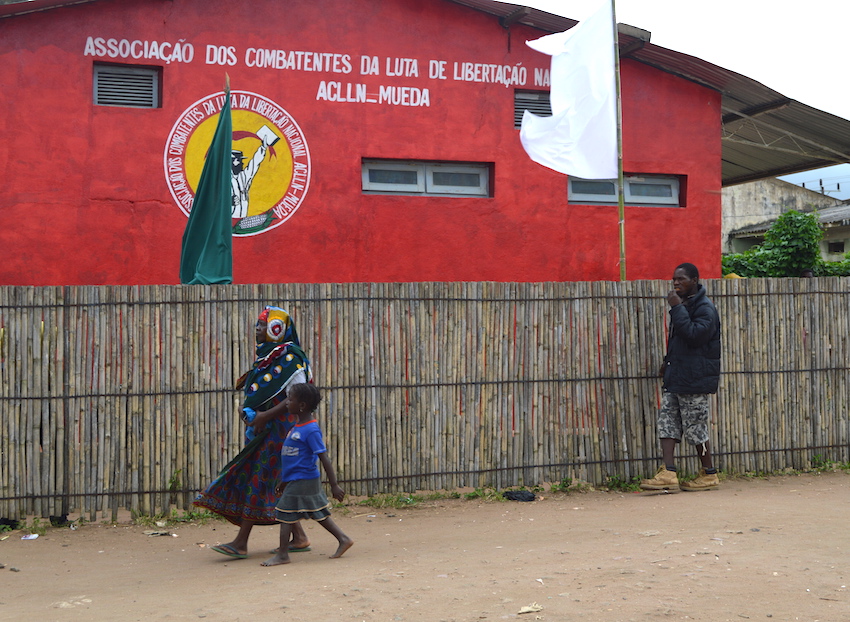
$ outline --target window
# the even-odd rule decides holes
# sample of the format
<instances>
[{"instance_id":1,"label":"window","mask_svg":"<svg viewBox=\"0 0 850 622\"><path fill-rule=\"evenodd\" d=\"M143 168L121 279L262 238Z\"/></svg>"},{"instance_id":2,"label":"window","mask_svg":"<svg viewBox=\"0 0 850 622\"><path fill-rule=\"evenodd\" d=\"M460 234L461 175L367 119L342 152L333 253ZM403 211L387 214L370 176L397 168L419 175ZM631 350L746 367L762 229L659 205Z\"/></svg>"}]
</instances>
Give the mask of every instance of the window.
<instances>
[{"instance_id":1,"label":"window","mask_svg":"<svg viewBox=\"0 0 850 622\"><path fill-rule=\"evenodd\" d=\"M520 128L523 115L526 109L539 116L552 116L550 100L550 93L547 91L524 91L516 90L514 96L514 128Z\"/></svg>"},{"instance_id":2,"label":"window","mask_svg":"<svg viewBox=\"0 0 850 622\"><path fill-rule=\"evenodd\" d=\"M624 177L624 200L626 204L633 205L664 207L679 207L683 205L680 199L680 183L677 177L646 176L628 175ZM587 204L618 204L618 180L586 180L578 178L569 177L568 198L570 203Z\"/></svg>"},{"instance_id":3,"label":"window","mask_svg":"<svg viewBox=\"0 0 850 622\"><path fill-rule=\"evenodd\" d=\"M467 196L486 197L490 196L490 174L491 164L482 163L423 162L367 159L362 162L362 190L371 193L438 196Z\"/></svg>"},{"instance_id":4,"label":"window","mask_svg":"<svg viewBox=\"0 0 850 622\"><path fill-rule=\"evenodd\" d=\"M828 248L828 252L832 254L843 254L845 251L845 241L836 241L834 242L828 242L827 244Z\"/></svg>"},{"instance_id":5,"label":"window","mask_svg":"<svg viewBox=\"0 0 850 622\"><path fill-rule=\"evenodd\" d=\"M115 65L95 63L93 84L94 92L94 101L96 105L147 108L159 108L161 104L160 96L161 90L161 68L153 67L122 65Z\"/></svg>"}]
</instances>

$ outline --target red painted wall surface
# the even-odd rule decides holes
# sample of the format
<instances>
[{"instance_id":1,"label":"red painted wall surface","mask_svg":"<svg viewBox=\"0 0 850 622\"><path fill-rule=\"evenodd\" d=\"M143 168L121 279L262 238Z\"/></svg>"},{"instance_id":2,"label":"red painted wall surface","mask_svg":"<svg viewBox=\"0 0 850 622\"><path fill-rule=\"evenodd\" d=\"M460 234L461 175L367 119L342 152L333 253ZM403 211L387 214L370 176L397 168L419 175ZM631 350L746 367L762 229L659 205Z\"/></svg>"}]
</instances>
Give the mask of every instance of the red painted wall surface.
<instances>
[{"instance_id":1,"label":"red painted wall surface","mask_svg":"<svg viewBox=\"0 0 850 622\"><path fill-rule=\"evenodd\" d=\"M496 18L443 0L302 0L237 3L214 0L107 0L0 20L3 35L0 68L2 194L0 198L0 285L177 284L180 249L186 218L169 191L163 166L164 147L177 120L193 103L222 90L226 71L233 89L260 94L282 106L299 125L309 146L312 182L296 212L281 226L258 235L234 239L234 282L493 281L615 280L619 278L617 207L568 205L566 177L533 163L523 151L513 121L514 88L546 90L533 84L534 69L548 69L548 59L523 44L546 33L519 26L504 30ZM627 278L668 278L677 263L691 260L710 278L720 274L720 96L716 92L627 59L622 64L625 172L674 174L686 177L686 208L626 207ZM361 191L361 158L494 162L493 197L457 198L369 195ZM147 110L93 105L93 63L97 61L163 66L162 108ZM249 48L298 50L349 55L351 73L248 67L244 56ZM189 44L195 49L192 62L113 58L86 52L87 42L96 37ZM430 106L328 101L319 96L321 83L366 84L370 93L385 85L428 89ZM455 61L526 67L527 84L509 86L452 79ZM418 75L388 76L386 62L398 58L417 59ZM207 63L207 45L233 47L233 65ZM379 75L361 75L361 55L379 58ZM446 79L429 78L429 60L446 60Z\"/></svg>"}]
</instances>

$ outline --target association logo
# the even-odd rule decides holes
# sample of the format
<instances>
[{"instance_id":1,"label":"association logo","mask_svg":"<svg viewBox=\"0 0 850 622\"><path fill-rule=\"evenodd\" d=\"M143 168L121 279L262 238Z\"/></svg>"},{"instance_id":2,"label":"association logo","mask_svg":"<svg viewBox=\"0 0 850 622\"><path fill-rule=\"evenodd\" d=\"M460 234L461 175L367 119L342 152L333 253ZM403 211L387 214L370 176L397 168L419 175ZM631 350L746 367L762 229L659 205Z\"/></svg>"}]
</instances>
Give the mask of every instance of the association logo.
<instances>
[{"instance_id":1,"label":"association logo","mask_svg":"<svg viewBox=\"0 0 850 622\"><path fill-rule=\"evenodd\" d=\"M301 129L289 113L275 102L261 95L245 91L231 91L232 128L231 195L233 236L249 236L267 232L287 221L300 207L308 190L311 174L309 150ZM225 99L224 93L215 93L197 101L184 111L173 126L165 146L164 165L166 182L177 205L188 218L203 167Z\"/></svg>"}]
</instances>

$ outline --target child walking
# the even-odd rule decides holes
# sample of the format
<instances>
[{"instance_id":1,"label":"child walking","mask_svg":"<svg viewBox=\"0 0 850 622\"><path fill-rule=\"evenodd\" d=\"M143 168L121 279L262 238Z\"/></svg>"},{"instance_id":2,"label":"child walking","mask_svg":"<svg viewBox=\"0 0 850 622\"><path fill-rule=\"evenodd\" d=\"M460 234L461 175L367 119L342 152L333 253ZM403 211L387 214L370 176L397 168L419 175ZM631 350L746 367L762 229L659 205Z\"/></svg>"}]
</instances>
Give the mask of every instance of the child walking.
<instances>
[{"instance_id":1,"label":"child walking","mask_svg":"<svg viewBox=\"0 0 850 622\"><path fill-rule=\"evenodd\" d=\"M321 430L315 418L314 412L321 400L321 394L314 384L296 384L291 387L285 399L288 411L298 417L298 421L286 437L281 452L281 478L276 487L276 492L280 497L276 509L276 520L281 523L280 536L280 545L274 556L263 562L263 567L290 563L288 546L292 528L300 519L314 519L338 540L339 546L331 558L339 558L353 545L353 541L342 531L330 517L329 502L321 486L321 477L316 460L321 462L329 481L333 498L342 501L345 493L337 482L335 471L328 457Z\"/></svg>"}]
</instances>

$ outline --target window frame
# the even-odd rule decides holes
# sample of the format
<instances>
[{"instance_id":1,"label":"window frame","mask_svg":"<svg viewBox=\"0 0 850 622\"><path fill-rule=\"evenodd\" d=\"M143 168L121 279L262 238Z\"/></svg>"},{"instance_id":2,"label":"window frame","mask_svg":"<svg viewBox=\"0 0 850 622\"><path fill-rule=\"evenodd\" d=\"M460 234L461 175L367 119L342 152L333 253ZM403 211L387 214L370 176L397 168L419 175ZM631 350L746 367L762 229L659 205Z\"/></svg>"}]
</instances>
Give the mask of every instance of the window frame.
<instances>
[{"instance_id":1,"label":"window frame","mask_svg":"<svg viewBox=\"0 0 850 622\"><path fill-rule=\"evenodd\" d=\"M433 161L395 160L372 158L363 158L361 164L361 190L367 194L375 194L409 196L431 196L477 198L491 198L492 163ZM417 184L396 184L371 181L369 173L373 170L412 171L417 172ZM468 186L462 185L454 186L435 183L434 178L435 173L447 173L474 174L478 175L480 182L477 186Z\"/></svg>"},{"instance_id":2,"label":"window frame","mask_svg":"<svg viewBox=\"0 0 850 622\"><path fill-rule=\"evenodd\" d=\"M679 176L671 175L648 175L630 174L624 176L624 203L631 206L646 207L667 207L680 208L685 206L681 196L683 184ZM618 179L589 180L570 176L568 180L568 203L580 205L616 205L619 199L617 193ZM591 194L573 191L573 181L595 183L610 183L614 185L615 191L614 195ZM632 184L643 184L665 186L671 187L671 197L646 196L632 193ZM600 197L612 197L607 199Z\"/></svg>"},{"instance_id":3,"label":"window frame","mask_svg":"<svg viewBox=\"0 0 850 622\"><path fill-rule=\"evenodd\" d=\"M362 164L362 190L372 192L388 193L421 194L425 192L425 177L416 165L408 162L392 161L370 161L364 160ZM412 171L417 173L417 184L396 184L376 182L371 182L369 173L372 169L377 170L402 171Z\"/></svg>"},{"instance_id":4,"label":"window frame","mask_svg":"<svg viewBox=\"0 0 850 622\"><path fill-rule=\"evenodd\" d=\"M426 179L426 193L430 195L439 195L489 197L490 175L489 166L484 164L436 163L425 163ZM443 173L478 174L480 183L476 186L457 186L438 184L434 181L434 173Z\"/></svg>"},{"instance_id":5,"label":"window frame","mask_svg":"<svg viewBox=\"0 0 850 622\"><path fill-rule=\"evenodd\" d=\"M827 254L834 254L838 255L845 254L846 244L846 240L840 239L836 239L832 240L826 240L827 250Z\"/></svg>"}]
</instances>

